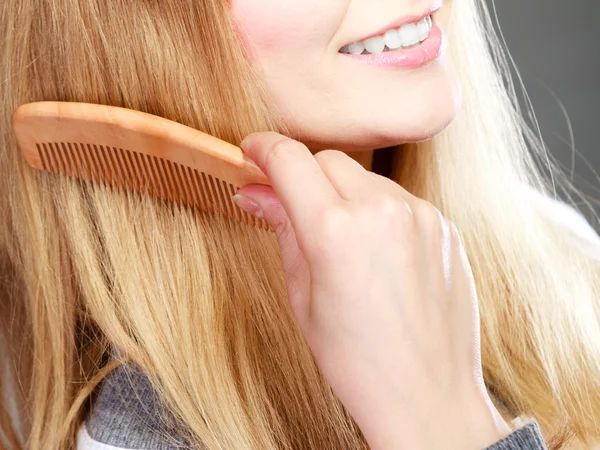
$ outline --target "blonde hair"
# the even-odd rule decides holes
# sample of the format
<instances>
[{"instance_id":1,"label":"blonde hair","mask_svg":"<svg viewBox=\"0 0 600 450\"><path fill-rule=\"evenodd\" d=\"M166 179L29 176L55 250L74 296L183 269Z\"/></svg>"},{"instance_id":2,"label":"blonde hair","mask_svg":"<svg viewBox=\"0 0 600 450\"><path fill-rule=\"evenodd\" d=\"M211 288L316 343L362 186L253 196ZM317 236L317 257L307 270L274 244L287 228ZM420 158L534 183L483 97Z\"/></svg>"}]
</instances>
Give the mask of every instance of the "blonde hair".
<instances>
[{"instance_id":1,"label":"blonde hair","mask_svg":"<svg viewBox=\"0 0 600 450\"><path fill-rule=\"evenodd\" d=\"M0 348L10 357L18 421L0 397L0 422L8 448L72 449L94 388L120 360L135 363L144 371L191 443L208 448L367 449L359 430L322 377L289 311L275 235L118 190L78 182L29 169L20 157L10 127L10 114L19 104L44 100L75 101L123 106L169 118L237 144L250 132L282 128L270 113L264 87L244 55L228 13L228 3L221 0L174 0L148 1L5 0L0 3L0 96L3 100L0 128L0 275ZM507 418L523 415L536 417L553 449L565 447L572 436L587 447L599 438L600 393L600 283L597 262L576 248L571 232L540 212L531 191L554 196L534 157L545 155L530 134L503 79L506 67L482 2L456 1L450 49L463 86L463 107L455 123L431 141L403 146L396 151L393 178L413 193L435 204L460 229L476 278L482 316L482 359L489 390ZM119 352L116 364L106 358L111 348ZM572 188L564 178L560 185Z\"/></svg>"}]
</instances>

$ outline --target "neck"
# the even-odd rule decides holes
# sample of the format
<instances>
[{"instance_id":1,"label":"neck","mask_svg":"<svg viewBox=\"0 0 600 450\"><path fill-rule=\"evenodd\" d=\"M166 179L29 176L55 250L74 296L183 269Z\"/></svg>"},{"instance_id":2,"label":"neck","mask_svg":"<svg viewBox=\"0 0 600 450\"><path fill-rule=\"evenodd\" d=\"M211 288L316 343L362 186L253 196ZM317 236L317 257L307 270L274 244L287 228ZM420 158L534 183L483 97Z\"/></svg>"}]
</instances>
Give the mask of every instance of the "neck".
<instances>
[{"instance_id":1,"label":"neck","mask_svg":"<svg viewBox=\"0 0 600 450\"><path fill-rule=\"evenodd\" d=\"M378 149L373 151L347 152L347 154L360 163L365 169L382 176L389 178L393 176L395 162L400 148L398 147L389 147Z\"/></svg>"}]
</instances>

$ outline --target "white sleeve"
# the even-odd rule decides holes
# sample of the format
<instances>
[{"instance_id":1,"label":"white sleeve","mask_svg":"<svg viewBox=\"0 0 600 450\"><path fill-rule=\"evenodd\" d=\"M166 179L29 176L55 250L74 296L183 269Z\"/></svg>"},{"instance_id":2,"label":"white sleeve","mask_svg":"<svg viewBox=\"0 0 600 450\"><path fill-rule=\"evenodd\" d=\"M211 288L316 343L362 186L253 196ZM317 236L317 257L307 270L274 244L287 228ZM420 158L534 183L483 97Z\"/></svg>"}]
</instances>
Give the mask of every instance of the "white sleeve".
<instances>
[{"instance_id":1,"label":"white sleeve","mask_svg":"<svg viewBox=\"0 0 600 450\"><path fill-rule=\"evenodd\" d=\"M101 443L92 439L88 432L84 422L80 428L77 437L76 450L127 450L122 448L109 445ZM128 449L133 450L135 449Z\"/></svg>"},{"instance_id":2,"label":"white sleeve","mask_svg":"<svg viewBox=\"0 0 600 450\"><path fill-rule=\"evenodd\" d=\"M581 251L591 258L600 262L600 237L596 231L589 223L583 215L571 206L561 201L546 196L539 192L532 189L527 189L526 191L534 201L540 212L546 216L558 225L568 230L574 238L576 244Z\"/></svg>"}]
</instances>

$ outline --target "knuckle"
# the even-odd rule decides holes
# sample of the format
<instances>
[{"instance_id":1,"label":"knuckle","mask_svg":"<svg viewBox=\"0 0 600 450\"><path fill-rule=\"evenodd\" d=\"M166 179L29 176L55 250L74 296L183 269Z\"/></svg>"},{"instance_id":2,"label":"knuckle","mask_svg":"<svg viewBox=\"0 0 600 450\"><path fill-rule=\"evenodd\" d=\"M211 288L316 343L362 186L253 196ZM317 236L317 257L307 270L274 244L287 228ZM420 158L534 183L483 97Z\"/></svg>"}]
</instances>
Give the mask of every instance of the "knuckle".
<instances>
[{"instance_id":1,"label":"knuckle","mask_svg":"<svg viewBox=\"0 0 600 450\"><path fill-rule=\"evenodd\" d=\"M403 202L397 198L387 194L383 194L372 198L368 205L377 216L388 219L398 219L403 217L408 212Z\"/></svg>"},{"instance_id":2,"label":"knuckle","mask_svg":"<svg viewBox=\"0 0 600 450\"><path fill-rule=\"evenodd\" d=\"M458 250L460 255L463 256L464 250L460 233L457 227L453 222L443 216L442 219L443 232L440 234L435 236L434 240L437 246L442 246L442 252L450 251L454 252Z\"/></svg>"},{"instance_id":3,"label":"knuckle","mask_svg":"<svg viewBox=\"0 0 600 450\"><path fill-rule=\"evenodd\" d=\"M285 240L289 239L290 235L293 234L293 228L289 220L280 220L275 223L273 227L275 232L277 236L279 236L281 240Z\"/></svg>"},{"instance_id":4,"label":"knuckle","mask_svg":"<svg viewBox=\"0 0 600 450\"><path fill-rule=\"evenodd\" d=\"M328 171L340 166L339 165L340 160L344 158L348 158L348 156L342 152L337 150L324 150L319 152L314 155L318 165L324 170Z\"/></svg>"},{"instance_id":5,"label":"knuckle","mask_svg":"<svg viewBox=\"0 0 600 450\"><path fill-rule=\"evenodd\" d=\"M409 240L413 238L416 232L413 218L410 207L406 201L402 198L387 194L383 194L372 198L363 206L361 211L366 223L370 224L373 232L390 236L399 234L406 237Z\"/></svg>"},{"instance_id":6,"label":"knuckle","mask_svg":"<svg viewBox=\"0 0 600 450\"><path fill-rule=\"evenodd\" d=\"M416 213L418 217L419 222L426 232L432 233L436 235L443 235L444 233L445 223L446 219L438 209L429 202L423 201L418 204Z\"/></svg>"},{"instance_id":7,"label":"knuckle","mask_svg":"<svg viewBox=\"0 0 600 450\"><path fill-rule=\"evenodd\" d=\"M372 172L367 172L370 177L380 186L385 186L385 188L391 189L393 193L395 191L401 193L403 190L399 184L394 180L376 173Z\"/></svg>"},{"instance_id":8,"label":"knuckle","mask_svg":"<svg viewBox=\"0 0 600 450\"><path fill-rule=\"evenodd\" d=\"M289 138L284 138L276 143L270 148L265 152L264 161L266 166L270 168L279 165L281 161L293 151L302 151L307 148L301 143L293 140Z\"/></svg>"},{"instance_id":9,"label":"knuckle","mask_svg":"<svg viewBox=\"0 0 600 450\"><path fill-rule=\"evenodd\" d=\"M329 161L335 161L340 159L341 158L347 157L348 156L344 153L338 150L324 150L315 154L314 156L319 162L323 162L325 163Z\"/></svg>"},{"instance_id":10,"label":"knuckle","mask_svg":"<svg viewBox=\"0 0 600 450\"><path fill-rule=\"evenodd\" d=\"M452 242L458 244L458 245L462 245L462 239L459 231L456 225L451 221L447 219L445 219L448 227L449 232Z\"/></svg>"}]
</instances>

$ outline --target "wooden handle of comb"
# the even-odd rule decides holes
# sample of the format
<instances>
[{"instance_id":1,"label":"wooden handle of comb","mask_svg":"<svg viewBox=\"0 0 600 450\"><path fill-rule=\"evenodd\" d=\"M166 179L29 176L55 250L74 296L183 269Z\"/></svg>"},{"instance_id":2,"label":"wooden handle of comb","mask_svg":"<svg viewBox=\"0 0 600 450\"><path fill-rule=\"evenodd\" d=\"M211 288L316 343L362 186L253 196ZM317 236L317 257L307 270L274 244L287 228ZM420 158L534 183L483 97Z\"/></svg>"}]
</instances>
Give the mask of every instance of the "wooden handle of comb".
<instances>
[{"instance_id":1,"label":"wooden handle of comb","mask_svg":"<svg viewBox=\"0 0 600 450\"><path fill-rule=\"evenodd\" d=\"M37 145L41 143L81 143L139 152L186 166L222 179L235 186L243 186L249 184L263 184L270 185L269 180L253 161L238 147L208 134L165 118L134 110L112 106L70 102L37 102L23 105L15 110L12 117L12 124L20 148L29 164L36 168L44 170Z\"/></svg>"}]
</instances>

